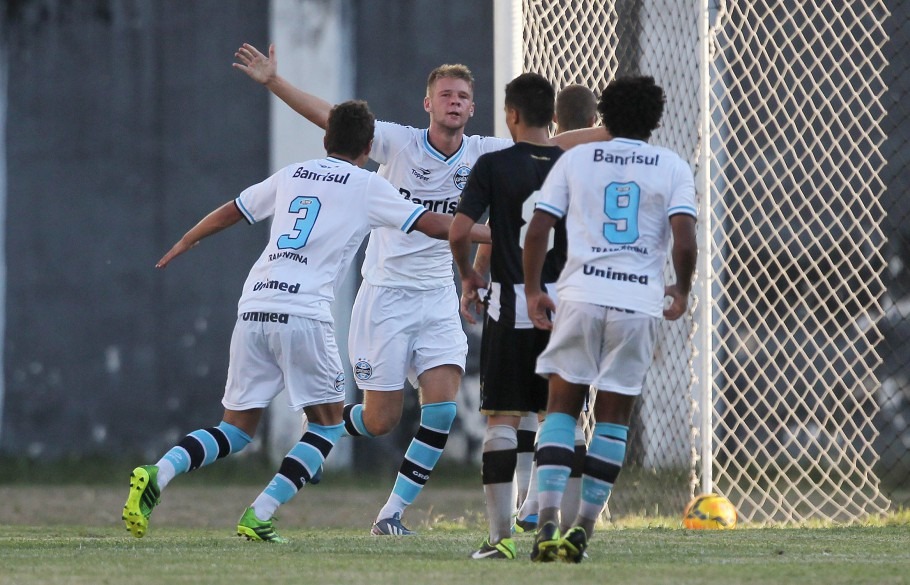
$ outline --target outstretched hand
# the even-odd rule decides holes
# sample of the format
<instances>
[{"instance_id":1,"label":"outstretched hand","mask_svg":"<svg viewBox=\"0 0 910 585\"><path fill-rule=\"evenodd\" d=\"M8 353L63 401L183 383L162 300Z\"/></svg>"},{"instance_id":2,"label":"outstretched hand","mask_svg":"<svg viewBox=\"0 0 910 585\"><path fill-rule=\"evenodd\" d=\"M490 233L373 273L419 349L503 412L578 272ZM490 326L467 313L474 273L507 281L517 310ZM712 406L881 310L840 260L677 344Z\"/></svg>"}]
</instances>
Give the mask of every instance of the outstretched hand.
<instances>
[{"instance_id":1,"label":"outstretched hand","mask_svg":"<svg viewBox=\"0 0 910 585\"><path fill-rule=\"evenodd\" d=\"M233 67L242 71L255 81L261 84L266 84L277 76L277 59L275 53L275 49L273 43L269 47L269 54L268 58L252 45L245 43L235 52L235 58L240 62L232 63Z\"/></svg>"},{"instance_id":2,"label":"outstretched hand","mask_svg":"<svg viewBox=\"0 0 910 585\"><path fill-rule=\"evenodd\" d=\"M187 251L199 243L197 242L193 244L187 244L182 238L156 263L155 267L161 269L165 268L169 264L171 260Z\"/></svg>"}]
</instances>

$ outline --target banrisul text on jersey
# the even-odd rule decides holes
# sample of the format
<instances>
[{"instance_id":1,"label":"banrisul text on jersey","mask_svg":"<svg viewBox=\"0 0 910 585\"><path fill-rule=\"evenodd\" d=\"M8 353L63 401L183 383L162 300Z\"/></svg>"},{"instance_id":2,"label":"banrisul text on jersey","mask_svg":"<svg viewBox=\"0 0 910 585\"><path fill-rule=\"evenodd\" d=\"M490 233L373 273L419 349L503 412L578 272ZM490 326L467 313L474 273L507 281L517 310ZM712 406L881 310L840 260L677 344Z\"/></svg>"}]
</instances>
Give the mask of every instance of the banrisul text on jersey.
<instances>
[{"instance_id":1,"label":"banrisul text on jersey","mask_svg":"<svg viewBox=\"0 0 910 585\"><path fill-rule=\"evenodd\" d=\"M400 188L399 190L407 201L422 205L431 212L444 213L451 215L455 214L459 201L459 197L441 200L427 200L418 198L411 195L410 191Z\"/></svg>"},{"instance_id":2,"label":"banrisul text on jersey","mask_svg":"<svg viewBox=\"0 0 910 585\"><path fill-rule=\"evenodd\" d=\"M398 188L404 198L434 212L454 215L464 186L475 162L482 154L511 146L512 140L464 135L459 148L453 153L442 153L429 142L428 129L420 129L377 120L370 158L381 165L377 172ZM427 237L422 234L405 234L391 229L381 228L371 233L362 268L363 279L371 285L412 290L433 290L453 285L452 257L448 242Z\"/></svg>"},{"instance_id":3,"label":"banrisul text on jersey","mask_svg":"<svg viewBox=\"0 0 910 585\"><path fill-rule=\"evenodd\" d=\"M565 300L620 308L658 317L662 317L665 287L664 275L670 239L670 218L676 214L696 215L694 179L688 163L668 149L631 139L616 138L610 141L576 146L561 156L554 165L542 186L536 209L566 220L569 256L559 278L557 289L560 302Z\"/></svg>"},{"instance_id":4,"label":"banrisul text on jersey","mask_svg":"<svg viewBox=\"0 0 910 585\"><path fill-rule=\"evenodd\" d=\"M319 181L333 182L342 184L346 184L350 176L350 173L341 174L331 173L318 173L310 171L302 167L298 167L292 176L292 178L298 178Z\"/></svg>"},{"instance_id":5,"label":"banrisul text on jersey","mask_svg":"<svg viewBox=\"0 0 910 585\"><path fill-rule=\"evenodd\" d=\"M659 163L659 154L648 156L636 153L626 154L620 155L608 153L601 149L593 149L593 162L600 162L623 165L636 164L642 165L657 166Z\"/></svg>"}]
</instances>

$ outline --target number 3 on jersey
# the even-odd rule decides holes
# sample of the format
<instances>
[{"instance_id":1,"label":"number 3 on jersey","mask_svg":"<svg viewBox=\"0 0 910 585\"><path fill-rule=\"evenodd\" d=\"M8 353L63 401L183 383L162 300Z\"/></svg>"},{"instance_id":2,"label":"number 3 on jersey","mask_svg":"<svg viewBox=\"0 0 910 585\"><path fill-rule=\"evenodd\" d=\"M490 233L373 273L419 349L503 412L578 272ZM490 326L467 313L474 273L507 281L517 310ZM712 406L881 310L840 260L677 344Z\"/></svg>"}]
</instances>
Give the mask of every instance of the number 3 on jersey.
<instances>
[{"instance_id":1,"label":"number 3 on jersey","mask_svg":"<svg viewBox=\"0 0 910 585\"><path fill-rule=\"evenodd\" d=\"M639 238L638 216L640 201L640 188L635 182L630 183L611 183L604 189L604 213L610 221L603 224L603 236L611 244L621 245L634 243Z\"/></svg>"},{"instance_id":2,"label":"number 3 on jersey","mask_svg":"<svg viewBox=\"0 0 910 585\"><path fill-rule=\"evenodd\" d=\"M279 249L299 249L305 246L316 221L321 205L318 198L298 196L291 201L289 208L289 213L294 214L303 214L294 223L294 232L280 236L277 241L277 245Z\"/></svg>"}]
</instances>

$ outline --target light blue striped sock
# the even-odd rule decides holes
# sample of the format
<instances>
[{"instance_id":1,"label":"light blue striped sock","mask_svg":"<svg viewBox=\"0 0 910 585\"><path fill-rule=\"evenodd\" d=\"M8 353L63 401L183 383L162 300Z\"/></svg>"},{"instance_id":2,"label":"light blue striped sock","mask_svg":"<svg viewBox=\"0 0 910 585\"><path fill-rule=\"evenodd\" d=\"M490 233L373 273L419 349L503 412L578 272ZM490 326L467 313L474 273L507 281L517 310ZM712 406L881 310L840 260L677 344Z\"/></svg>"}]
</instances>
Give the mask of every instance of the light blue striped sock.
<instances>
[{"instance_id":1,"label":"light blue striped sock","mask_svg":"<svg viewBox=\"0 0 910 585\"><path fill-rule=\"evenodd\" d=\"M336 442L344 433L344 425L323 426L310 422L306 433L284 458L277 474L254 502L253 506L257 519L266 520L271 518L278 506L290 501L297 493L312 477L322 465Z\"/></svg>"},{"instance_id":2,"label":"light blue striped sock","mask_svg":"<svg viewBox=\"0 0 910 585\"><path fill-rule=\"evenodd\" d=\"M346 434L354 437L361 436L371 438L376 436L368 431L363 420L363 404L349 404L344 407L343 416Z\"/></svg>"},{"instance_id":3,"label":"light blue striped sock","mask_svg":"<svg viewBox=\"0 0 910 585\"><path fill-rule=\"evenodd\" d=\"M579 515L587 519L594 520L599 516L611 494L613 486L621 471L627 447L628 426L610 423L597 423L586 457L584 474L582 480L582 491Z\"/></svg>"},{"instance_id":4,"label":"light blue striped sock","mask_svg":"<svg viewBox=\"0 0 910 585\"><path fill-rule=\"evenodd\" d=\"M389 500L380 512L379 518L391 517L396 512L401 514L406 506L411 504L417 497L429 478L442 453L457 412L456 402L428 403L421 408L421 421L420 426L405 455Z\"/></svg>"},{"instance_id":5,"label":"light blue striped sock","mask_svg":"<svg viewBox=\"0 0 910 585\"><path fill-rule=\"evenodd\" d=\"M158 477L159 488L163 489L176 476L210 464L218 459L240 451L252 441L251 437L237 427L222 420L216 428L199 429L190 433L175 446L162 456L158 463L160 470Z\"/></svg>"},{"instance_id":6,"label":"light blue striped sock","mask_svg":"<svg viewBox=\"0 0 910 585\"><path fill-rule=\"evenodd\" d=\"M574 453L574 442L576 419L564 413L552 413L547 415L540 428L536 453L538 488L539 524L556 520L555 515L559 508L571 470Z\"/></svg>"}]
</instances>

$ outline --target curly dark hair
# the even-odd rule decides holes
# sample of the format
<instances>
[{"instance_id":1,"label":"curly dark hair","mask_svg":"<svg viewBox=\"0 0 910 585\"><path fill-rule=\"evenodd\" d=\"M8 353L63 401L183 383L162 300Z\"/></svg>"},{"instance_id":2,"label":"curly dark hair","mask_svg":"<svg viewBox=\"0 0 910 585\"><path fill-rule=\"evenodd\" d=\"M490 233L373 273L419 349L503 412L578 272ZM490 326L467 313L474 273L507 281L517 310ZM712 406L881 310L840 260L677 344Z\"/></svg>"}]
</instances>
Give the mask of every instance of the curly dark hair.
<instances>
[{"instance_id":1,"label":"curly dark hair","mask_svg":"<svg viewBox=\"0 0 910 585\"><path fill-rule=\"evenodd\" d=\"M361 100L352 100L335 105L331 110L328 117L325 136L325 148L327 153L347 156L352 158L356 158L366 151L374 135L375 119L366 102Z\"/></svg>"},{"instance_id":2,"label":"curly dark hair","mask_svg":"<svg viewBox=\"0 0 910 585\"><path fill-rule=\"evenodd\" d=\"M555 90L550 82L544 77L536 73L523 73L508 83L505 88L505 105L518 111L528 125L534 127L548 127L552 121L555 107Z\"/></svg>"},{"instance_id":3,"label":"curly dark hair","mask_svg":"<svg viewBox=\"0 0 910 585\"><path fill-rule=\"evenodd\" d=\"M611 82L603 92L598 103L597 109L601 116L602 123L610 132L612 136L643 140L647 140L651 134L659 125L665 102L665 95L663 89L655 83L653 77L647 76L620 77Z\"/></svg>"}]
</instances>

